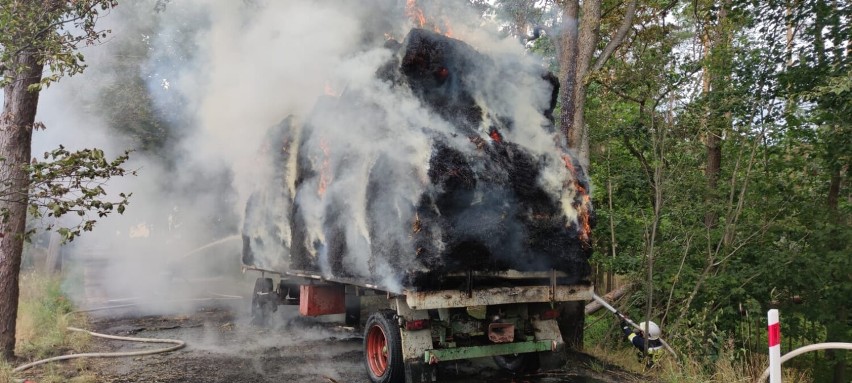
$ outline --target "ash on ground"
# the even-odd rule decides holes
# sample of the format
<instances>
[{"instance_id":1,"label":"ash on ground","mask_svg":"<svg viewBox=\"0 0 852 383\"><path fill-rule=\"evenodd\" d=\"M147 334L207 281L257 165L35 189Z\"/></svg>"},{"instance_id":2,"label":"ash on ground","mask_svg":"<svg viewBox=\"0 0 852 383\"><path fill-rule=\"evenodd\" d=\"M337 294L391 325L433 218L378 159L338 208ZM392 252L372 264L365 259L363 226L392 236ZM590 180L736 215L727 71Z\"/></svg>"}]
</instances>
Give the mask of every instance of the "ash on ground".
<instances>
[{"instance_id":1,"label":"ash on ground","mask_svg":"<svg viewBox=\"0 0 852 383\"><path fill-rule=\"evenodd\" d=\"M97 332L122 336L179 339L187 342L187 347L176 352L131 358L105 359L88 359L85 364L87 373L95 375L98 382L158 382L167 383L224 382L233 383L280 382L355 383L368 382L363 361L361 329L341 326L334 316L324 319L300 317L296 306L282 306L268 325L261 327L252 324L246 313L247 301L227 301L211 305L202 305L192 310L154 316L135 314L131 311L103 313L90 317L90 329ZM628 382L640 381L638 377L583 354L575 354L562 370L514 376L499 370L489 358L467 361L442 363L439 370L439 382L532 382L549 383L558 382L591 383ZM93 352L127 351L151 348L156 345L104 340L93 338L90 346ZM61 365L69 379L78 374L79 363L67 362ZM34 369L29 377L37 377L41 369ZM601 373L599 366L607 366Z\"/></svg>"}]
</instances>

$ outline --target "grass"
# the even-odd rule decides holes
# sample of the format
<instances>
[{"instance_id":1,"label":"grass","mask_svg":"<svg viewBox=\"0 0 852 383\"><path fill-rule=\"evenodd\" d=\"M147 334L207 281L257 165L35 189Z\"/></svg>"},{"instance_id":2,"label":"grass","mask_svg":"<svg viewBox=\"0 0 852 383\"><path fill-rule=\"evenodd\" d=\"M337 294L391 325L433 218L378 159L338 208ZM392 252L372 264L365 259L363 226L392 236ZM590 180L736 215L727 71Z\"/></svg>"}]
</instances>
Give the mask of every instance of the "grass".
<instances>
[{"instance_id":1,"label":"grass","mask_svg":"<svg viewBox=\"0 0 852 383\"><path fill-rule=\"evenodd\" d=\"M16 338L16 356L23 361L34 361L54 356L84 351L89 341L89 335L66 330L68 326L85 327L85 317L66 314L73 312L73 305L62 292L60 276L46 276L30 271L21 273ZM68 382L83 383L95 381L92 376L85 372L85 362L46 365L16 376L12 374L13 366L0 359L0 383L12 383L24 377L39 376L36 380L40 383L53 383Z\"/></svg>"},{"instance_id":2,"label":"grass","mask_svg":"<svg viewBox=\"0 0 852 383\"><path fill-rule=\"evenodd\" d=\"M7 363L4 359L0 358L0 383L14 383L15 381L12 374L12 366Z\"/></svg>"},{"instance_id":3,"label":"grass","mask_svg":"<svg viewBox=\"0 0 852 383\"><path fill-rule=\"evenodd\" d=\"M602 373L606 371L606 364L603 363L598 360L592 360L587 363L587 367L591 370L598 373Z\"/></svg>"},{"instance_id":4,"label":"grass","mask_svg":"<svg viewBox=\"0 0 852 383\"><path fill-rule=\"evenodd\" d=\"M615 322L611 315L588 316L584 342L586 346L586 352L610 364L617 365L628 371L645 376L650 381L665 383L751 383L756 381L768 365L767 356L750 353L746 356L734 352L733 342L727 342L714 362L708 363L706 357L701 355L681 355L681 361L668 354L653 368L648 369L638 360L636 351L617 330L612 330ZM782 380L786 383L813 383L814 381L807 373L790 367L784 367ZM612 337L618 337L618 343L612 344Z\"/></svg>"},{"instance_id":5,"label":"grass","mask_svg":"<svg viewBox=\"0 0 852 383\"><path fill-rule=\"evenodd\" d=\"M631 372L641 375L646 376L648 380L664 383L751 383L756 381L767 365L766 358L762 356L753 357L748 360L740 360L730 357L730 353L726 352L713 364L709 366L703 363L702 359L694 356L686 356L680 361L669 355L663 358L657 365L650 369L645 369L638 359L634 350L630 348L609 349L599 346L586 347L586 352L608 363L617 365ZM788 383L813 383L813 379L805 373L791 368L785 368L783 372L783 382Z\"/></svg>"},{"instance_id":6,"label":"grass","mask_svg":"<svg viewBox=\"0 0 852 383\"><path fill-rule=\"evenodd\" d=\"M73 311L73 306L69 299L62 293L60 279L56 277L48 277L30 272L21 275L21 288L16 336L17 340L16 355L24 359L33 360L59 355L71 351L84 349L88 341L88 336L83 334L71 332L66 329L69 325L80 325L83 319L66 315Z\"/></svg>"},{"instance_id":7,"label":"grass","mask_svg":"<svg viewBox=\"0 0 852 383\"><path fill-rule=\"evenodd\" d=\"M728 350L724 350L722 356L709 368L701 365L697 358L690 357L684 362L669 361L663 365L660 376L662 382L714 382L751 383L756 381L768 365L767 357L760 355L756 355L743 359L736 359L731 357L732 353ZM813 379L806 373L792 368L786 368L782 370L783 376L782 381L789 383L812 383Z\"/></svg>"}]
</instances>

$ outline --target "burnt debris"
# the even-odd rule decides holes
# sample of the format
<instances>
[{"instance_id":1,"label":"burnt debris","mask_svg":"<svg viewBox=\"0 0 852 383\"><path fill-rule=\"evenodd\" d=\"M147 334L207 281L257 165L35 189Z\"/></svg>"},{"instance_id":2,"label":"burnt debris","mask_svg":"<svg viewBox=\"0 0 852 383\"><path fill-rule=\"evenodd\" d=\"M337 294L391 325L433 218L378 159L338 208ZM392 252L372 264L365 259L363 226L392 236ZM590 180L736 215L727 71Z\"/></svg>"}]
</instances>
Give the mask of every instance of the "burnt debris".
<instances>
[{"instance_id":1,"label":"burnt debris","mask_svg":"<svg viewBox=\"0 0 852 383\"><path fill-rule=\"evenodd\" d=\"M322 97L300 127L289 118L271 132L268 159L276 170L247 202L242 263L262 268L318 271L328 277L357 278L368 284L393 285L416 290L446 288L454 282L447 275L471 271L546 271L552 268L569 274L567 284L585 279L591 273L588 259L592 252L589 230L594 226L594 211L588 196L589 184L578 162L555 143L549 157L507 139L513 129L539 129L553 132L552 115L559 83L552 74L542 71L536 84L547 101L538 110L550 126L518 127L510 116L490 115L489 86L482 84L483 74L497 72L504 82L513 81L494 60L460 41L421 29L413 29L401 44L391 40L385 47L396 52L391 60L376 70L376 77L389 85L393 91L410 92L430 111L448 123L450 131L422 127L420 134L432 144L427 164L410 164L411 158L401 160L396 153L378 151L366 159L353 154L359 152L344 138L331 136L326 126L348 126L352 121L366 119L382 125L389 111L362 98L358 91L346 91L338 97ZM562 177L559 192L546 188L545 171L556 167ZM360 190L342 190L336 186L363 174L363 201L359 201ZM420 166L426 179L416 177Z\"/></svg>"}]
</instances>

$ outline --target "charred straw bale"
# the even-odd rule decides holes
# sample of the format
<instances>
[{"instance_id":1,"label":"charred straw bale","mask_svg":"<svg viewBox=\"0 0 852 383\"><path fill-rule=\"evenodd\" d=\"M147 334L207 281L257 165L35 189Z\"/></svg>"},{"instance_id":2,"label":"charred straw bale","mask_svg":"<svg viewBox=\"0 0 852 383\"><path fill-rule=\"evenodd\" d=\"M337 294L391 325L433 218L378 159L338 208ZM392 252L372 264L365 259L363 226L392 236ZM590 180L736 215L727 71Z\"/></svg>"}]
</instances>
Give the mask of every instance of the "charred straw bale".
<instances>
[{"instance_id":1,"label":"charred straw bale","mask_svg":"<svg viewBox=\"0 0 852 383\"><path fill-rule=\"evenodd\" d=\"M413 29L402 43L388 42L386 48L398 51L389 62L377 69L376 76L390 85L393 91L411 93L430 111L453 126L451 132L423 129L422 134L432 148L426 164L401 163L399 156L389 151L363 156L345 140L333 140L322 127L343 126L367 114L380 125L389 111L365 101L357 91L320 99L302 127L283 122L285 133L275 138L285 149L273 152L272 161L281 168L295 160L295 174L279 171L247 202L243 262L252 265L316 271L332 277L360 278L366 283L393 284L412 289L444 288L450 279L444 277L454 272L515 270L526 271L545 271L553 268L567 273L571 283L586 278L590 272L588 259L592 252L589 231L594 225L594 211L588 197L589 184L576 160L554 143L549 159L505 138L503 133L519 128L509 116L491 116L486 123L478 81L482 73L499 70L494 62L465 43L425 30ZM550 122L559 84L551 73L540 73L549 103L539 111ZM335 185L358 175L363 168L365 204L357 204L358 190L338 190ZM561 195L545 189L544 172L557 165L563 174ZM419 170L424 169L426 179L407 184ZM389 133L396 127L386 126ZM298 139L297 145L286 144Z\"/></svg>"}]
</instances>

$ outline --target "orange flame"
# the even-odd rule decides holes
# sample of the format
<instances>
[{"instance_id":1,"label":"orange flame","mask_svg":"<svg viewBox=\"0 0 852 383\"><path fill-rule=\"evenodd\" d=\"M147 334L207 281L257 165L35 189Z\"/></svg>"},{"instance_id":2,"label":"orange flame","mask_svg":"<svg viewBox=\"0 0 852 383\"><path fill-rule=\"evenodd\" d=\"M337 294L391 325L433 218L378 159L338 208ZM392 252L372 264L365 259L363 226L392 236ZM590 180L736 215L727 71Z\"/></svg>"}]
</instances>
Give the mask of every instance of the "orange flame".
<instances>
[{"instance_id":1,"label":"orange flame","mask_svg":"<svg viewBox=\"0 0 852 383\"><path fill-rule=\"evenodd\" d=\"M578 213L578 219L580 227L579 234L579 238L585 245L589 245L591 231L589 205L590 207L590 197L586 189L580 184L577 173L572 160L569 155L561 155L567 169L571 172L576 193L581 196L582 203L574 203Z\"/></svg>"},{"instance_id":2,"label":"orange flame","mask_svg":"<svg viewBox=\"0 0 852 383\"><path fill-rule=\"evenodd\" d=\"M443 22L443 27L433 22L428 22L422 9L417 5L416 0L406 0L406 7L405 14L414 24L418 28L431 28L434 32L442 34L448 37L453 37L453 31L448 21L444 17Z\"/></svg>"},{"instance_id":3,"label":"orange flame","mask_svg":"<svg viewBox=\"0 0 852 383\"><path fill-rule=\"evenodd\" d=\"M447 21L445 24L445 29L443 33L445 36L449 37L453 37L454 34L451 26Z\"/></svg>"},{"instance_id":4,"label":"orange flame","mask_svg":"<svg viewBox=\"0 0 852 383\"><path fill-rule=\"evenodd\" d=\"M426 18L421 8L416 4L416 0L406 0L406 9L405 14L414 22L415 26L419 28L423 28L426 24Z\"/></svg>"}]
</instances>

